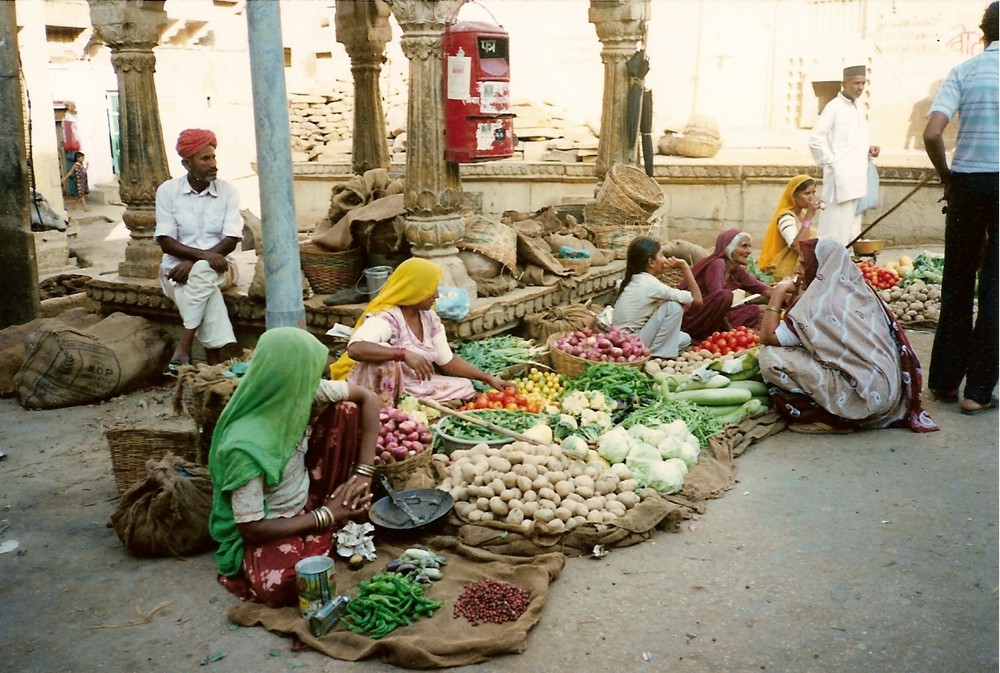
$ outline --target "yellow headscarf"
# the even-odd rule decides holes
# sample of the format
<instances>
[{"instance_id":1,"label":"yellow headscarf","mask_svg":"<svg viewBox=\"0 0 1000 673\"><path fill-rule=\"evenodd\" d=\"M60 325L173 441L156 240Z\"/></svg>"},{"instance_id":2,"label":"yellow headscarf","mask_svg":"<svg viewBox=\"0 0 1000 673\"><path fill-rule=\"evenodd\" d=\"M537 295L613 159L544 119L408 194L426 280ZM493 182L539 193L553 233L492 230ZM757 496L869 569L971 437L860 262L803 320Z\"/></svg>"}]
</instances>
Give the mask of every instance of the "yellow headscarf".
<instances>
[{"instance_id":1,"label":"yellow headscarf","mask_svg":"<svg viewBox=\"0 0 1000 673\"><path fill-rule=\"evenodd\" d=\"M369 303L355 325L355 330L362 325L367 315L375 314L399 306L408 306L420 303L432 296L437 289L443 274L443 268L423 258L411 257L400 264L388 278L382 289ZM341 380L347 378L356 363L346 352L330 367L331 380Z\"/></svg>"},{"instance_id":2,"label":"yellow headscarf","mask_svg":"<svg viewBox=\"0 0 1000 673\"><path fill-rule=\"evenodd\" d=\"M778 205L765 233L762 243L760 256L757 265L759 269L766 270L771 265L775 258L788 247L779 230L778 221L785 213L795 214L794 192L806 181L815 179L808 175L800 174L792 178L787 184L783 192Z\"/></svg>"}]
</instances>

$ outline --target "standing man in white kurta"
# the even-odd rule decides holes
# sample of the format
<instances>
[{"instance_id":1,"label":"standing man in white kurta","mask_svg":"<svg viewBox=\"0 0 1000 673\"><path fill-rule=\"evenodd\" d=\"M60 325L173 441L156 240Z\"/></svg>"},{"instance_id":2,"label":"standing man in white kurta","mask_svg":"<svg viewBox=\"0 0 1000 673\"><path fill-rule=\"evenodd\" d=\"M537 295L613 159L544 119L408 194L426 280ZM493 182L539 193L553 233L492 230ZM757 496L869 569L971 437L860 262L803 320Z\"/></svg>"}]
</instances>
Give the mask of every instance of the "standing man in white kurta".
<instances>
[{"instance_id":1,"label":"standing man in white kurta","mask_svg":"<svg viewBox=\"0 0 1000 673\"><path fill-rule=\"evenodd\" d=\"M862 217L858 210L858 201L867 194L868 162L879 155L880 148L870 144L865 112L859 100L867 82L865 65L846 67L843 72L842 90L824 108L807 141L815 162L823 168L822 196L825 206L821 221L823 234L845 245L860 233Z\"/></svg>"},{"instance_id":2,"label":"standing man in white kurta","mask_svg":"<svg viewBox=\"0 0 1000 673\"><path fill-rule=\"evenodd\" d=\"M242 237L242 225L239 214L238 194L230 184L218 179L215 152L217 141L214 133L201 129L187 129L180 134L176 148L188 173L160 184L156 194L156 224L154 236L163 251L159 276L163 292L177 304L183 323L183 331L164 373L175 376L181 364L189 364L195 336L205 349L207 364L217 364L220 360L220 348L236 341L222 293L236 281L236 266L226 257L234 251Z\"/></svg>"}]
</instances>

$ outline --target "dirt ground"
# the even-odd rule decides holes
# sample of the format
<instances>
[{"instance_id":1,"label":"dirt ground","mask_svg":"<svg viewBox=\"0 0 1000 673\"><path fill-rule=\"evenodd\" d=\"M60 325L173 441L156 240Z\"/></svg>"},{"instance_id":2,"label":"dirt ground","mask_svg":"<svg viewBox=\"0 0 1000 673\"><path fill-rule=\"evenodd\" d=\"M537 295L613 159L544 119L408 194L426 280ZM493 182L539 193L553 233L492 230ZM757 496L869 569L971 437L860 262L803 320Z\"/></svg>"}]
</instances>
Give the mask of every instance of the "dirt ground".
<instances>
[{"instance_id":1,"label":"dirt ground","mask_svg":"<svg viewBox=\"0 0 1000 673\"><path fill-rule=\"evenodd\" d=\"M526 651L460 670L480 673L619 673L625 671L833 673L994 672L998 666L998 414L962 417L955 407L928 401L926 407L943 431L925 435L896 430L804 438L785 431L760 443L737 460L737 487L707 505L707 513L684 524L681 534L662 534L642 544L612 552L602 559L570 559L552 590L540 623L529 634ZM0 401L0 552L0 574L0 672L179 672L395 671L378 661L345 663L311 651L294 651L290 640L264 630L230 626L224 614L238 601L216 583L212 553L189 559L138 560L128 555L107 522L118 501L103 427L118 421L154 421L171 417L171 386L142 390L101 404L46 411L25 411L13 398ZM115 221L92 221L78 245L95 274L117 263ZM923 364L928 363L932 334L917 331L910 335Z\"/></svg>"},{"instance_id":2,"label":"dirt ground","mask_svg":"<svg viewBox=\"0 0 1000 673\"><path fill-rule=\"evenodd\" d=\"M927 407L943 431L923 436L897 430L808 438L784 431L752 448L737 461L739 484L676 534L662 534L642 545L614 551L602 560L572 559L554 586L540 624L529 634L526 652L461 669L471 671L739 671L832 672L995 671L998 663L997 578L998 414L964 418L954 408L928 402ZM158 387L126 395L101 404L46 411L25 411L11 398L0 404L0 531L0 545L18 547L0 557L0 670L21 672L152 671L372 671L392 668L378 662L343 663L309 651L294 651L289 640L261 629L231 627L224 614L237 601L215 582L212 554L187 559L139 560L128 555L107 523L117 502L109 452L101 427L120 420L165 419L171 415L172 387ZM932 335L914 333L914 346L926 362Z\"/></svg>"}]
</instances>

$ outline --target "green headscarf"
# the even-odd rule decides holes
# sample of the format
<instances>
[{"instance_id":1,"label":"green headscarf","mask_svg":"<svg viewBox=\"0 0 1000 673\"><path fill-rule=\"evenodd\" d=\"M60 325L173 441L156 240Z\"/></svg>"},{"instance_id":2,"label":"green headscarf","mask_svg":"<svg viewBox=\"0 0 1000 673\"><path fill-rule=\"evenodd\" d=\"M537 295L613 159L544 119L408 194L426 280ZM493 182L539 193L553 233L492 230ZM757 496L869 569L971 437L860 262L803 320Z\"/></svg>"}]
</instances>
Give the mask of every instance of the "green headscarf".
<instances>
[{"instance_id":1,"label":"green headscarf","mask_svg":"<svg viewBox=\"0 0 1000 673\"><path fill-rule=\"evenodd\" d=\"M267 330L258 341L247 371L222 413L214 431L209 456L209 467L214 488L212 512L209 521L210 534L220 545L216 553L219 572L228 577L241 572L244 542L234 520L231 500L232 492L263 473L266 486L272 487L278 484L293 452L301 440L309 422L312 404L328 355L328 348L306 331L291 326Z\"/></svg>"}]
</instances>

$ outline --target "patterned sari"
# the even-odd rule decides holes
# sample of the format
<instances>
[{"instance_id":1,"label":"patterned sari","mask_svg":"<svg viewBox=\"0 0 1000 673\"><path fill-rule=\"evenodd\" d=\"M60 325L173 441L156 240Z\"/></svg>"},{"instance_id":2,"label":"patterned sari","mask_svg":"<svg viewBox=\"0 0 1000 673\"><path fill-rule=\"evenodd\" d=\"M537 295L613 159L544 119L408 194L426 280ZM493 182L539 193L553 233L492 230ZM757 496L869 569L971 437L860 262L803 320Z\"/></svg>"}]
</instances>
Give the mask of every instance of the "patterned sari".
<instances>
[{"instance_id":1,"label":"patterned sari","mask_svg":"<svg viewBox=\"0 0 1000 673\"><path fill-rule=\"evenodd\" d=\"M889 309L865 282L843 246L826 238L801 242L808 287L786 314L785 323L800 340L797 346L762 346L758 353L759 364L777 411L790 423L823 422L840 429L908 427L915 432L931 432L939 429L921 407L922 376L919 362L902 329Z\"/></svg>"}]
</instances>

